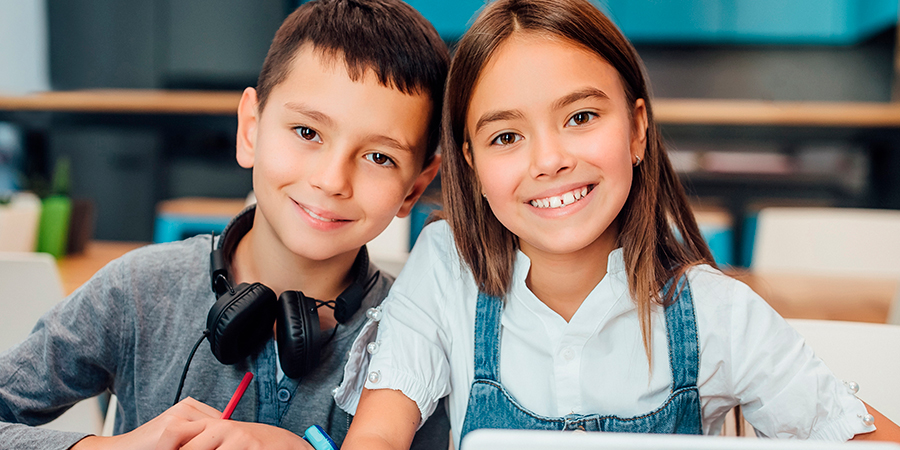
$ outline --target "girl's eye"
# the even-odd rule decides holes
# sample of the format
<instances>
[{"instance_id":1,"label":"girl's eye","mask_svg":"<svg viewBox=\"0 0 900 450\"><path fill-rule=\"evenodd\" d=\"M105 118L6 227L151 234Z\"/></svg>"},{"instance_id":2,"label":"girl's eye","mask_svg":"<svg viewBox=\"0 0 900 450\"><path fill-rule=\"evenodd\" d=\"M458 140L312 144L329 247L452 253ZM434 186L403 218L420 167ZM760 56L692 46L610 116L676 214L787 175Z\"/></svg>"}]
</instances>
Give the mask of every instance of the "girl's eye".
<instances>
[{"instance_id":1,"label":"girl's eye","mask_svg":"<svg viewBox=\"0 0 900 450\"><path fill-rule=\"evenodd\" d=\"M393 160L388 156L384 154L378 153L370 153L365 156L367 160L368 160L378 165L383 166L394 166L395 164Z\"/></svg>"},{"instance_id":2,"label":"girl's eye","mask_svg":"<svg viewBox=\"0 0 900 450\"><path fill-rule=\"evenodd\" d=\"M515 143L521 140L521 136L515 133L508 132L498 135L491 143L491 145L510 145Z\"/></svg>"},{"instance_id":3,"label":"girl's eye","mask_svg":"<svg viewBox=\"0 0 900 450\"><path fill-rule=\"evenodd\" d=\"M594 119L597 115L591 112L578 112L571 117L565 126L578 126L583 125Z\"/></svg>"},{"instance_id":4,"label":"girl's eye","mask_svg":"<svg viewBox=\"0 0 900 450\"><path fill-rule=\"evenodd\" d=\"M302 138L309 141L316 142L321 142L321 139L318 133L314 130L310 128L302 126L298 126L300 127L295 127L295 132Z\"/></svg>"}]
</instances>

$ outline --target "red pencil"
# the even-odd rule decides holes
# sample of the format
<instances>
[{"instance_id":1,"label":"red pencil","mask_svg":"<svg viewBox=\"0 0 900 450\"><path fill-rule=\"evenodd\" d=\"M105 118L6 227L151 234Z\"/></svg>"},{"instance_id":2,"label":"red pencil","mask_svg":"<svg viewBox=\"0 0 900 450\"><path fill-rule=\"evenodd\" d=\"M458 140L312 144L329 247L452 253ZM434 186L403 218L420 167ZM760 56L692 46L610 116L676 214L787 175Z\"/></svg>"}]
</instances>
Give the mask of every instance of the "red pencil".
<instances>
[{"instance_id":1,"label":"red pencil","mask_svg":"<svg viewBox=\"0 0 900 450\"><path fill-rule=\"evenodd\" d=\"M228 420L239 402L250 382L253 378L253 374L251 372L247 372L236 390L222 414L221 419Z\"/></svg>"}]
</instances>

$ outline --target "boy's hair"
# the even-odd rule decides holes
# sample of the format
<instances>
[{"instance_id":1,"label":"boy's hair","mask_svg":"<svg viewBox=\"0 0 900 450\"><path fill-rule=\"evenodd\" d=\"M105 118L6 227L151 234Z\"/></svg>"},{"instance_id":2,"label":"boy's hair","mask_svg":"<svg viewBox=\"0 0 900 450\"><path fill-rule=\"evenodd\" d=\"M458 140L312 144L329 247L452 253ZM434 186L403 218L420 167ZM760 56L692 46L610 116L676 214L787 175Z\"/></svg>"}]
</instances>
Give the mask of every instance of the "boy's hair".
<instances>
[{"instance_id":1,"label":"boy's hair","mask_svg":"<svg viewBox=\"0 0 900 450\"><path fill-rule=\"evenodd\" d=\"M621 77L630 111L638 98L644 98L648 120L647 141L644 158L635 168L630 193L616 220L620 231L617 244L622 246L630 293L636 302L646 351L650 355L650 318L652 303L668 304L674 298L675 288L663 300L659 293L670 278L683 275L690 266L700 263L715 264L708 248L700 233L681 184L667 157L660 133L654 120L644 68L637 52L612 22L587 0L498 0L485 8L459 42L447 82L443 128L442 157L443 198L446 212L460 255L470 268L480 289L491 295L504 296L510 285L518 240L495 217L481 191L475 170L466 161L463 145L469 138L465 123L470 101L480 73L499 46L516 33L526 32L548 35L590 50L613 66Z\"/></svg>"},{"instance_id":2,"label":"boy's hair","mask_svg":"<svg viewBox=\"0 0 900 450\"><path fill-rule=\"evenodd\" d=\"M277 31L266 57L257 82L258 109L262 111L273 88L287 77L292 62L301 46L309 42L323 56L343 60L350 78L354 81L360 80L371 69L382 85L396 89L406 94L424 94L430 97L432 104L431 120L429 124L425 163L430 162L436 150L440 135L440 118L444 84L449 64L449 52L446 45L431 24L413 8L400 0L314 0L303 4L288 16Z\"/></svg>"}]
</instances>

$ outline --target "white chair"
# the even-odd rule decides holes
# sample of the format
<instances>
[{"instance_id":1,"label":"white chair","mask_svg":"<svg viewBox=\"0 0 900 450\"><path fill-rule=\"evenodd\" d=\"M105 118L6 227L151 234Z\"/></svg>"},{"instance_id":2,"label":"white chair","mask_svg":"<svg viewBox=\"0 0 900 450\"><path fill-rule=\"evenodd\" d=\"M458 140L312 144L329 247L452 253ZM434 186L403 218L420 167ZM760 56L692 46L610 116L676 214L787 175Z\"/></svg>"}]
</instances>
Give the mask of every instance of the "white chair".
<instances>
[{"instance_id":1,"label":"white chair","mask_svg":"<svg viewBox=\"0 0 900 450\"><path fill-rule=\"evenodd\" d=\"M5 351L23 340L30 332L40 317L63 299L63 288L55 261L49 254L35 253L0 252L0 307L4 312L0 317L0 352ZM77 404L57 419L43 427L47 428L66 431L77 431L98 434L102 427L102 416L98 400L88 399Z\"/></svg>"},{"instance_id":2,"label":"white chair","mask_svg":"<svg viewBox=\"0 0 900 450\"><path fill-rule=\"evenodd\" d=\"M900 423L900 380L897 376L900 372L900 326L894 325L821 320L788 319L789 323L802 335L815 352L828 366L836 376L847 382L854 381L860 385L857 396L896 423Z\"/></svg>"},{"instance_id":3,"label":"white chair","mask_svg":"<svg viewBox=\"0 0 900 450\"><path fill-rule=\"evenodd\" d=\"M395 217L386 229L375 238L367 244L370 260L374 262L381 270L390 275L395 277L399 274L408 258L410 249L409 248L411 220L409 216L402 218Z\"/></svg>"},{"instance_id":4,"label":"white chair","mask_svg":"<svg viewBox=\"0 0 900 450\"><path fill-rule=\"evenodd\" d=\"M759 272L800 273L822 275L900 278L900 211L838 208L765 208L759 213L753 251L752 269Z\"/></svg>"},{"instance_id":5,"label":"white chair","mask_svg":"<svg viewBox=\"0 0 900 450\"><path fill-rule=\"evenodd\" d=\"M889 311L887 322L889 324L900 325L900 289L898 289L892 301Z\"/></svg>"}]
</instances>

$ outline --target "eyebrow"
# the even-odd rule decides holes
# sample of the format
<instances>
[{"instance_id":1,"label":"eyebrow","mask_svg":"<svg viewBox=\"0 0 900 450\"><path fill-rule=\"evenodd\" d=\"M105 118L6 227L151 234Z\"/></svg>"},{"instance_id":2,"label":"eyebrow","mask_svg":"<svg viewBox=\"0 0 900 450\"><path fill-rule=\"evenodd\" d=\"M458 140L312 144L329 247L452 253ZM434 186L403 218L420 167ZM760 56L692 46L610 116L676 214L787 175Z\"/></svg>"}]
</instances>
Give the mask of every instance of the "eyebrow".
<instances>
[{"instance_id":1,"label":"eyebrow","mask_svg":"<svg viewBox=\"0 0 900 450\"><path fill-rule=\"evenodd\" d=\"M606 93L599 89L593 88L585 88L573 92L560 98L553 103L553 109L559 109L581 100L592 98L597 98L605 100L609 100L609 97Z\"/></svg>"},{"instance_id":2,"label":"eyebrow","mask_svg":"<svg viewBox=\"0 0 900 450\"><path fill-rule=\"evenodd\" d=\"M411 147L402 143L396 139L383 135L370 135L366 137L366 141L372 141L389 147L415 155L415 153Z\"/></svg>"},{"instance_id":3,"label":"eyebrow","mask_svg":"<svg viewBox=\"0 0 900 450\"><path fill-rule=\"evenodd\" d=\"M600 89L592 88L585 88L573 92L564 96L557 100L552 105L553 110L559 109L568 105L584 99L593 98L608 100L609 96ZM476 135L480 129L489 123L498 121L518 119L524 117L521 111L515 110L503 110L499 111L490 111L481 116L477 122L475 128Z\"/></svg>"},{"instance_id":4,"label":"eyebrow","mask_svg":"<svg viewBox=\"0 0 900 450\"><path fill-rule=\"evenodd\" d=\"M319 111L310 108L302 103L290 102L284 104L285 108L306 116L318 122L323 123L331 127L334 123L331 117Z\"/></svg>"},{"instance_id":5,"label":"eyebrow","mask_svg":"<svg viewBox=\"0 0 900 450\"><path fill-rule=\"evenodd\" d=\"M481 116L477 122L475 128L475 134L477 134L479 130L489 123L498 121L518 119L524 117L520 111L516 110L504 110L500 111L490 111Z\"/></svg>"}]
</instances>

